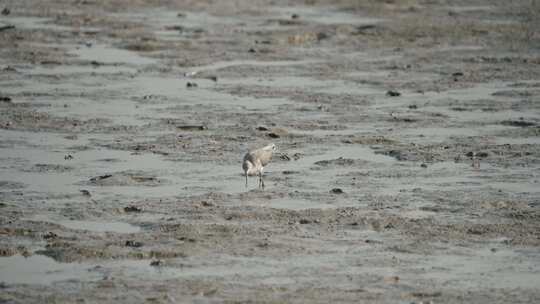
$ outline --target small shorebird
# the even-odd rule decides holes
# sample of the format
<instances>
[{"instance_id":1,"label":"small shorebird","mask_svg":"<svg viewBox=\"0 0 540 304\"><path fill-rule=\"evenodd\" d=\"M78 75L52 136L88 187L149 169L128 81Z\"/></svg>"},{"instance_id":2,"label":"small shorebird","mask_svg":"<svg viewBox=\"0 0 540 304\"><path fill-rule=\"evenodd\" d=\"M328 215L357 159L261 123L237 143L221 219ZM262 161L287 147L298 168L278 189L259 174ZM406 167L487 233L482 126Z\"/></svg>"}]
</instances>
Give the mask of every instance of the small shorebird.
<instances>
[{"instance_id":1,"label":"small shorebird","mask_svg":"<svg viewBox=\"0 0 540 304\"><path fill-rule=\"evenodd\" d=\"M242 165L244 172L246 180L246 189L248 185L248 176L258 175L259 179L259 186L264 190L263 171L264 167L271 161L273 152L277 149L274 143L266 146L265 147L253 150L245 154Z\"/></svg>"}]
</instances>

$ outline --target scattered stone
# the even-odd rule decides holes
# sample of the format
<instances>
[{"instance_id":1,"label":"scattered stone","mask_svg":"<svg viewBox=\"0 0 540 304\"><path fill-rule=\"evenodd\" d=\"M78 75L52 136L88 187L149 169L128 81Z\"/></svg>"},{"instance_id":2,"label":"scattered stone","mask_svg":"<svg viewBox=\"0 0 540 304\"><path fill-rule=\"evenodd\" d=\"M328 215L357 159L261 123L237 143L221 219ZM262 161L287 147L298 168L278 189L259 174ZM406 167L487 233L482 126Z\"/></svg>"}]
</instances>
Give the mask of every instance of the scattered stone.
<instances>
[{"instance_id":1,"label":"scattered stone","mask_svg":"<svg viewBox=\"0 0 540 304\"><path fill-rule=\"evenodd\" d=\"M282 160L289 161L291 160L289 156L286 154L282 154L278 157Z\"/></svg>"},{"instance_id":2,"label":"scattered stone","mask_svg":"<svg viewBox=\"0 0 540 304\"><path fill-rule=\"evenodd\" d=\"M205 201L201 201L200 204L201 206L206 207L211 207L216 206L211 202Z\"/></svg>"},{"instance_id":3,"label":"scattered stone","mask_svg":"<svg viewBox=\"0 0 540 304\"><path fill-rule=\"evenodd\" d=\"M326 39L327 39L331 36L327 33L323 32L319 32L318 34L317 32L317 40L320 41Z\"/></svg>"},{"instance_id":4,"label":"scattered stone","mask_svg":"<svg viewBox=\"0 0 540 304\"><path fill-rule=\"evenodd\" d=\"M175 127L178 129L187 131L202 130L207 130L207 127L203 125L180 125Z\"/></svg>"},{"instance_id":5,"label":"scattered stone","mask_svg":"<svg viewBox=\"0 0 540 304\"><path fill-rule=\"evenodd\" d=\"M13 25L7 25L3 26L0 26L0 31L8 30L11 29L15 29L15 26Z\"/></svg>"},{"instance_id":6,"label":"scattered stone","mask_svg":"<svg viewBox=\"0 0 540 304\"><path fill-rule=\"evenodd\" d=\"M426 168L429 166L425 163L422 163L421 166L422 168Z\"/></svg>"},{"instance_id":7,"label":"scattered stone","mask_svg":"<svg viewBox=\"0 0 540 304\"><path fill-rule=\"evenodd\" d=\"M126 206L128 207L124 207L124 212L128 213L132 212L134 213L138 213L142 211L142 208L135 206Z\"/></svg>"},{"instance_id":8,"label":"scattered stone","mask_svg":"<svg viewBox=\"0 0 540 304\"><path fill-rule=\"evenodd\" d=\"M398 283L400 279L399 276L389 276L391 277L385 277L384 280L387 284L388 283L393 284Z\"/></svg>"},{"instance_id":9,"label":"scattered stone","mask_svg":"<svg viewBox=\"0 0 540 304\"><path fill-rule=\"evenodd\" d=\"M381 244L383 243L382 241L367 239L366 238L365 243Z\"/></svg>"},{"instance_id":10,"label":"scattered stone","mask_svg":"<svg viewBox=\"0 0 540 304\"><path fill-rule=\"evenodd\" d=\"M441 292L437 291L435 292L413 292L410 294L414 297L424 298L431 297L439 297L443 294Z\"/></svg>"},{"instance_id":11,"label":"scattered stone","mask_svg":"<svg viewBox=\"0 0 540 304\"><path fill-rule=\"evenodd\" d=\"M143 100L146 100L158 98L158 96L150 94L151 95L145 95L143 96Z\"/></svg>"},{"instance_id":12,"label":"scattered stone","mask_svg":"<svg viewBox=\"0 0 540 304\"><path fill-rule=\"evenodd\" d=\"M179 240L183 241L192 242L190 243L195 243L196 241L196 239L192 238L187 238L183 236L184 237L180 237Z\"/></svg>"},{"instance_id":13,"label":"scattered stone","mask_svg":"<svg viewBox=\"0 0 540 304\"><path fill-rule=\"evenodd\" d=\"M150 266L156 267L163 266L163 261L159 260L154 260L150 262Z\"/></svg>"},{"instance_id":14,"label":"scattered stone","mask_svg":"<svg viewBox=\"0 0 540 304\"><path fill-rule=\"evenodd\" d=\"M407 154L401 151L397 150L391 150L386 153L387 155L395 158L400 161L408 160Z\"/></svg>"},{"instance_id":15,"label":"scattered stone","mask_svg":"<svg viewBox=\"0 0 540 304\"><path fill-rule=\"evenodd\" d=\"M179 25L173 25L169 26L165 26L165 30L172 31L180 31L180 32L184 31L185 28L183 26Z\"/></svg>"},{"instance_id":16,"label":"scattered stone","mask_svg":"<svg viewBox=\"0 0 540 304\"><path fill-rule=\"evenodd\" d=\"M408 108L411 109L416 109L419 107L416 105L409 105Z\"/></svg>"},{"instance_id":17,"label":"scattered stone","mask_svg":"<svg viewBox=\"0 0 540 304\"><path fill-rule=\"evenodd\" d=\"M486 152L476 152L470 151L465 154L465 155L470 158L475 157L481 158L485 158L489 156L490 155Z\"/></svg>"},{"instance_id":18,"label":"scattered stone","mask_svg":"<svg viewBox=\"0 0 540 304\"><path fill-rule=\"evenodd\" d=\"M186 87L190 88L194 88L198 87L198 84L194 82L187 82Z\"/></svg>"},{"instance_id":19,"label":"scattered stone","mask_svg":"<svg viewBox=\"0 0 540 304\"><path fill-rule=\"evenodd\" d=\"M485 230L484 232L481 228L473 227L472 227L467 230L467 233L475 235L481 235L485 233Z\"/></svg>"},{"instance_id":20,"label":"scattered stone","mask_svg":"<svg viewBox=\"0 0 540 304\"><path fill-rule=\"evenodd\" d=\"M393 224L391 223L389 223L383 227L386 229L391 229L395 228Z\"/></svg>"},{"instance_id":21,"label":"scattered stone","mask_svg":"<svg viewBox=\"0 0 540 304\"><path fill-rule=\"evenodd\" d=\"M336 194L342 194L345 192L340 188L334 188L330 190L331 193Z\"/></svg>"},{"instance_id":22,"label":"scattered stone","mask_svg":"<svg viewBox=\"0 0 540 304\"><path fill-rule=\"evenodd\" d=\"M297 45L306 44L319 41L325 39L329 37L329 35L325 33L321 32L317 33L310 32L310 33L299 34L291 36L288 37L288 43L291 44Z\"/></svg>"},{"instance_id":23,"label":"scattered stone","mask_svg":"<svg viewBox=\"0 0 540 304\"><path fill-rule=\"evenodd\" d=\"M298 19L300 16L299 15L295 13L296 14L292 14L291 18L294 19Z\"/></svg>"},{"instance_id":24,"label":"scattered stone","mask_svg":"<svg viewBox=\"0 0 540 304\"><path fill-rule=\"evenodd\" d=\"M489 157L487 156L490 155L486 152L478 152L477 154L476 152L476 157L483 158Z\"/></svg>"},{"instance_id":25,"label":"scattered stone","mask_svg":"<svg viewBox=\"0 0 540 304\"><path fill-rule=\"evenodd\" d=\"M183 18L187 16L185 13L180 12L178 13L177 14L178 19L179 18Z\"/></svg>"},{"instance_id":26,"label":"scattered stone","mask_svg":"<svg viewBox=\"0 0 540 304\"><path fill-rule=\"evenodd\" d=\"M331 165L340 166L350 166L354 164L355 162L355 160L347 158L339 157L340 158L329 160L323 160L315 162L314 164L320 166L327 166Z\"/></svg>"},{"instance_id":27,"label":"scattered stone","mask_svg":"<svg viewBox=\"0 0 540 304\"><path fill-rule=\"evenodd\" d=\"M312 223L312 221L307 219L300 219L299 222L301 224L308 224Z\"/></svg>"},{"instance_id":28,"label":"scattered stone","mask_svg":"<svg viewBox=\"0 0 540 304\"><path fill-rule=\"evenodd\" d=\"M143 246L143 243L138 241L131 240L127 240L125 243L125 246L128 247L138 248Z\"/></svg>"},{"instance_id":29,"label":"scattered stone","mask_svg":"<svg viewBox=\"0 0 540 304\"><path fill-rule=\"evenodd\" d=\"M365 34L367 31L371 31L375 29L376 27L376 25L372 24L367 24L365 25L361 25L356 27L356 29L357 33L361 34Z\"/></svg>"},{"instance_id":30,"label":"scattered stone","mask_svg":"<svg viewBox=\"0 0 540 304\"><path fill-rule=\"evenodd\" d=\"M397 91L393 90L388 90L390 91L387 91L386 95L392 97L396 97L401 96L401 93Z\"/></svg>"},{"instance_id":31,"label":"scattered stone","mask_svg":"<svg viewBox=\"0 0 540 304\"><path fill-rule=\"evenodd\" d=\"M90 180L91 182L95 182L106 179L112 177L112 174L106 174L104 175L103 175L91 178Z\"/></svg>"},{"instance_id":32,"label":"scattered stone","mask_svg":"<svg viewBox=\"0 0 540 304\"><path fill-rule=\"evenodd\" d=\"M299 20L295 19L278 19L273 21L277 22L280 26L295 26L303 24L303 22Z\"/></svg>"},{"instance_id":33,"label":"scattered stone","mask_svg":"<svg viewBox=\"0 0 540 304\"><path fill-rule=\"evenodd\" d=\"M251 48L247 51L250 53L256 53L257 51L253 48Z\"/></svg>"},{"instance_id":34,"label":"scattered stone","mask_svg":"<svg viewBox=\"0 0 540 304\"><path fill-rule=\"evenodd\" d=\"M265 241L265 242L258 243L256 246L260 248L267 248L269 245L269 243Z\"/></svg>"},{"instance_id":35,"label":"scattered stone","mask_svg":"<svg viewBox=\"0 0 540 304\"><path fill-rule=\"evenodd\" d=\"M266 134L271 138L278 138L283 137L287 135L288 135L288 131L282 128L273 128L270 133Z\"/></svg>"},{"instance_id":36,"label":"scattered stone","mask_svg":"<svg viewBox=\"0 0 540 304\"><path fill-rule=\"evenodd\" d=\"M297 171L289 170L286 170L282 171L282 174L287 175L298 174L301 172Z\"/></svg>"},{"instance_id":37,"label":"scattered stone","mask_svg":"<svg viewBox=\"0 0 540 304\"><path fill-rule=\"evenodd\" d=\"M70 134L72 135L67 135L63 137L66 139L73 140L77 140L78 138L79 137L75 134Z\"/></svg>"},{"instance_id":38,"label":"scattered stone","mask_svg":"<svg viewBox=\"0 0 540 304\"><path fill-rule=\"evenodd\" d=\"M16 71L18 70L13 67L8 65L8 67L7 65L4 69L3 67L3 71L8 72L18 72Z\"/></svg>"},{"instance_id":39,"label":"scattered stone","mask_svg":"<svg viewBox=\"0 0 540 304\"><path fill-rule=\"evenodd\" d=\"M70 154L68 154L64 156L65 161L66 160L71 160L75 158Z\"/></svg>"},{"instance_id":40,"label":"scattered stone","mask_svg":"<svg viewBox=\"0 0 540 304\"><path fill-rule=\"evenodd\" d=\"M48 232L41 237L46 240L51 239L55 239L59 236L58 235L52 232Z\"/></svg>"},{"instance_id":41,"label":"scattered stone","mask_svg":"<svg viewBox=\"0 0 540 304\"><path fill-rule=\"evenodd\" d=\"M268 131L269 129L268 128L263 126L260 126L256 128L258 131Z\"/></svg>"},{"instance_id":42,"label":"scattered stone","mask_svg":"<svg viewBox=\"0 0 540 304\"><path fill-rule=\"evenodd\" d=\"M7 8L4 8L1 12L2 15L6 16L10 14L11 13L10 9L6 7Z\"/></svg>"},{"instance_id":43,"label":"scattered stone","mask_svg":"<svg viewBox=\"0 0 540 304\"><path fill-rule=\"evenodd\" d=\"M302 156L302 154L300 153L294 153L293 156L293 158L295 161L301 158Z\"/></svg>"},{"instance_id":44,"label":"scattered stone","mask_svg":"<svg viewBox=\"0 0 540 304\"><path fill-rule=\"evenodd\" d=\"M91 195L91 194L88 190L82 189L83 190L78 190L80 191L82 195L90 197Z\"/></svg>"},{"instance_id":45,"label":"scattered stone","mask_svg":"<svg viewBox=\"0 0 540 304\"><path fill-rule=\"evenodd\" d=\"M502 125L520 127L529 127L537 125L535 123L522 120L509 120L501 122Z\"/></svg>"},{"instance_id":46,"label":"scattered stone","mask_svg":"<svg viewBox=\"0 0 540 304\"><path fill-rule=\"evenodd\" d=\"M41 61L40 64L45 65L61 65L62 63L58 61L54 60L43 60L45 61Z\"/></svg>"},{"instance_id":47,"label":"scattered stone","mask_svg":"<svg viewBox=\"0 0 540 304\"><path fill-rule=\"evenodd\" d=\"M0 96L0 102L2 102L11 103L12 101L13 100L9 97L5 96Z\"/></svg>"}]
</instances>

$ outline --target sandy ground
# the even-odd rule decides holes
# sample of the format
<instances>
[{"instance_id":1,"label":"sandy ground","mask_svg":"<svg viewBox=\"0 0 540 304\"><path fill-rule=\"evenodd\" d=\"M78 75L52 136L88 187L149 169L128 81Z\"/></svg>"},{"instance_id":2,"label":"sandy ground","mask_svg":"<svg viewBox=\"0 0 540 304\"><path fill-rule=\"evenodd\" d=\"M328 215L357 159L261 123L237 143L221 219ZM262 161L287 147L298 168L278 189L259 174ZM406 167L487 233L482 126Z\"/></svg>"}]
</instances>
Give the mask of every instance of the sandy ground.
<instances>
[{"instance_id":1,"label":"sandy ground","mask_svg":"<svg viewBox=\"0 0 540 304\"><path fill-rule=\"evenodd\" d=\"M391 303L532 303L540 300L540 1L399 1L123 1L117 0L49 1L9 0L0 2L0 214L0 303L212 303L216 302L311 303L368 302ZM265 173L266 189L260 190L254 177L246 190L240 162L246 150L273 142L279 149Z\"/></svg>"}]
</instances>

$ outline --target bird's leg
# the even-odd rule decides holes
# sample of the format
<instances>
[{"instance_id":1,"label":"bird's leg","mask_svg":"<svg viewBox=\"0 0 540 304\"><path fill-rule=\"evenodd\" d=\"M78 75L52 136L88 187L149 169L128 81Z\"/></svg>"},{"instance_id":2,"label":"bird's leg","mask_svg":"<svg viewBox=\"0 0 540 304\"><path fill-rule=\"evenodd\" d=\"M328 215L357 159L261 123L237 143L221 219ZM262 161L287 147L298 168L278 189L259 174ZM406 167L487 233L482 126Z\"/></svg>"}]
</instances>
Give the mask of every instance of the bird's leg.
<instances>
[{"instance_id":1,"label":"bird's leg","mask_svg":"<svg viewBox=\"0 0 540 304\"><path fill-rule=\"evenodd\" d=\"M260 176L260 184L262 189L264 190L265 185L264 184L262 173L262 171L259 176Z\"/></svg>"},{"instance_id":2,"label":"bird's leg","mask_svg":"<svg viewBox=\"0 0 540 304\"><path fill-rule=\"evenodd\" d=\"M247 189L248 185L248 179L247 170L245 173L245 186Z\"/></svg>"}]
</instances>

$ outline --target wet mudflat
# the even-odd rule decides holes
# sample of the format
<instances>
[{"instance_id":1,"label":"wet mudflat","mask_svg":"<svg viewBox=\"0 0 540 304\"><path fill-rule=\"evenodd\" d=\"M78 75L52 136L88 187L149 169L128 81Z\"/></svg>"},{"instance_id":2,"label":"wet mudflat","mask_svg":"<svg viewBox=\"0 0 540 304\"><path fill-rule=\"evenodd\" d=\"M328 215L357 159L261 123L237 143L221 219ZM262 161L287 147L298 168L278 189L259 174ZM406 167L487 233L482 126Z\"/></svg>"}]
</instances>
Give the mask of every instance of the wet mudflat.
<instances>
[{"instance_id":1,"label":"wet mudflat","mask_svg":"<svg viewBox=\"0 0 540 304\"><path fill-rule=\"evenodd\" d=\"M476 1L415 1L271 1L197 2L169 1L3 1L0 18L0 299L1 303L86 302L94 303L261 302L504 303L540 300L540 95L540 2ZM273 142L279 148L265 174L266 190L259 190L254 177L245 189L240 162L246 150Z\"/></svg>"}]
</instances>

